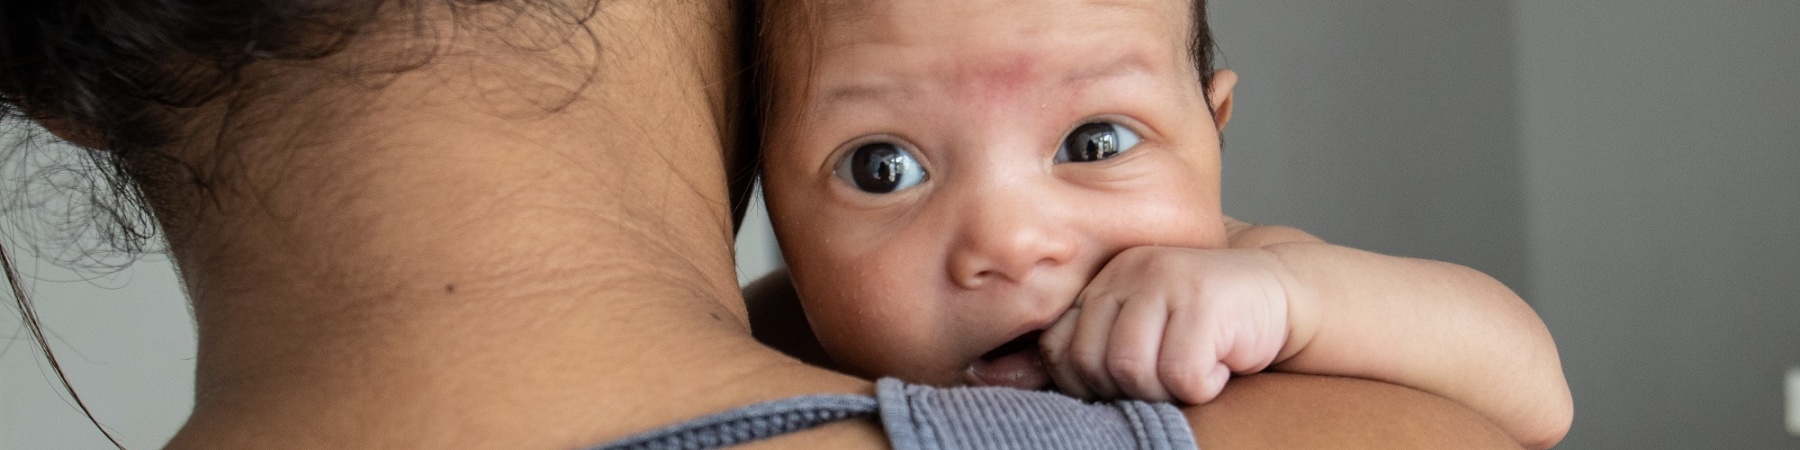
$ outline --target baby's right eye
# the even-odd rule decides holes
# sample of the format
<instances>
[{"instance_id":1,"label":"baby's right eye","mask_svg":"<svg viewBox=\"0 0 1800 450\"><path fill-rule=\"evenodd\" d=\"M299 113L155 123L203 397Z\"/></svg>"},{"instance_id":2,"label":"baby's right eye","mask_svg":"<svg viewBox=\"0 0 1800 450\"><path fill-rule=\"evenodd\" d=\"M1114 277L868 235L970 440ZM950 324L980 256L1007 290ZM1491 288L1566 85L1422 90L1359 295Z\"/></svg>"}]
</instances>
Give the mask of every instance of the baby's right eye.
<instances>
[{"instance_id":1,"label":"baby's right eye","mask_svg":"<svg viewBox=\"0 0 1800 450\"><path fill-rule=\"evenodd\" d=\"M870 193L881 194L896 192L918 184L928 178L925 170L912 154L900 146L885 142L876 142L862 145L852 150L840 163L836 171L837 176L859 190Z\"/></svg>"}]
</instances>

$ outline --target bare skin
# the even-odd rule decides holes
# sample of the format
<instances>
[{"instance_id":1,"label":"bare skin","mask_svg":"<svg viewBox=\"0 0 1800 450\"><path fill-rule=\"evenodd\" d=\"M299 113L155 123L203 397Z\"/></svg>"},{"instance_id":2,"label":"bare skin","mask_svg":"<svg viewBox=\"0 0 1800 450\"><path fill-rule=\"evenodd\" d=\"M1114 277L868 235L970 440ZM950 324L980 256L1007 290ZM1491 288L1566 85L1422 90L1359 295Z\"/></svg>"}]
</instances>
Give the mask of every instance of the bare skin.
<instances>
[{"instance_id":1,"label":"bare skin","mask_svg":"<svg viewBox=\"0 0 1800 450\"><path fill-rule=\"evenodd\" d=\"M727 14L721 3L608 2L593 27L623 51L604 53L603 78L561 112L540 118L499 117L507 96L470 95L470 86L568 83L567 79L510 72L520 53L471 35L471 52L440 56L432 65L406 73L379 93L301 84L254 99L302 112L242 134L337 136L299 148L265 147L254 141L230 150L251 163L226 181L235 189L220 189L219 205L195 221L169 226L195 237L175 243L173 252L194 303L200 338L195 412L171 448L573 448L755 401L806 393L871 393L869 382L804 366L751 341L734 281L718 131L724 103L701 86L722 87L724 35L710 28ZM838 426L819 437L879 443L872 423ZM271 84L328 76L307 67L267 73Z\"/></svg>"},{"instance_id":2,"label":"bare skin","mask_svg":"<svg viewBox=\"0 0 1800 450\"><path fill-rule=\"evenodd\" d=\"M1057 388L1075 397L1205 403L1216 397L1230 376L1264 371L1351 376L1423 389L1475 408L1530 447L1549 447L1566 433L1572 408L1550 333L1523 300L1490 277L1454 264L1387 256L1330 245L1295 230L1261 230L1224 217L1220 203L1220 134L1230 119L1236 74L1221 68L1202 78L1189 51L1194 3L1174 0L1000 2L958 0L823 2L829 12L811 28L815 51L789 60L773 57L775 98L764 155L764 190L815 345L843 370L867 377L889 376L926 384ZM1255 246L1235 246L1230 233L1264 236Z\"/></svg>"},{"instance_id":3,"label":"bare skin","mask_svg":"<svg viewBox=\"0 0 1800 450\"><path fill-rule=\"evenodd\" d=\"M168 448L577 448L748 403L806 393L870 393L870 382L803 364L754 341L733 278L720 132L728 115L721 91L728 74L728 13L722 2L607 1L591 26L603 43L601 78L556 112L526 117L501 113L538 107L493 86L568 85L557 74L521 69L517 49L500 47L482 30L462 30L456 49L376 90L342 79L334 66L381 54L395 40L367 39L325 62L252 68L245 80L259 89L227 96L241 106L281 109L266 120L235 122L217 104L197 109L188 119L181 158L202 166L222 161L211 197L175 188L153 198L194 306L200 342L194 413ZM1277 441L1269 435L1332 448L1508 447L1506 437L1464 408L1410 389L1334 379L1291 378L1249 383L1207 406L1191 409L1203 445ZM872 421L849 421L748 446L752 448L884 448L883 438ZM218 140L222 128L245 139Z\"/></svg>"}]
</instances>

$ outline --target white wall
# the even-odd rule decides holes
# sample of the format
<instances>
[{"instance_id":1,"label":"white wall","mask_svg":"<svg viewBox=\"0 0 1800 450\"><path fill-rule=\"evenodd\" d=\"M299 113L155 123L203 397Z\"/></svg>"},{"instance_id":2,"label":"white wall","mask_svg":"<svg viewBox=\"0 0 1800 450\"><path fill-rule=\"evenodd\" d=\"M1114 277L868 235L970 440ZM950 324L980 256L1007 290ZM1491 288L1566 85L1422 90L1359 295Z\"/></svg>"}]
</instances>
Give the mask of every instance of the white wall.
<instances>
[{"instance_id":1,"label":"white wall","mask_svg":"<svg viewBox=\"0 0 1800 450\"><path fill-rule=\"evenodd\" d=\"M746 213L736 244L736 259L739 284L744 285L784 265L761 195L761 188L758 184L751 206Z\"/></svg>"},{"instance_id":2,"label":"white wall","mask_svg":"<svg viewBox=\"0 0 1800 450\"><path fill-rule=\"evenodd\" d=\"M78 254L54 243L21 238L22 234L50 231L62 217L40 214L55 204L30 206L14 204L21 173L42 173L22 168L10 157L0 170L8 211L0 216L0 239L19 266L51 345L70 381L95 416L129 448L159 448L185 420L192 405L195 335L186 301L170 264L161 256L149 255L121 272L93 269L74 271L36 256L40 248L57 259ZM0 449L66 449L111 448L103 435L79 412L54 376L41 352L23 326L9 293L0 307ZM0 148L12 148L11 134L0 137ZM67 148L50 148L54 151L73 151Z\"/></svg>"}]
</instances>

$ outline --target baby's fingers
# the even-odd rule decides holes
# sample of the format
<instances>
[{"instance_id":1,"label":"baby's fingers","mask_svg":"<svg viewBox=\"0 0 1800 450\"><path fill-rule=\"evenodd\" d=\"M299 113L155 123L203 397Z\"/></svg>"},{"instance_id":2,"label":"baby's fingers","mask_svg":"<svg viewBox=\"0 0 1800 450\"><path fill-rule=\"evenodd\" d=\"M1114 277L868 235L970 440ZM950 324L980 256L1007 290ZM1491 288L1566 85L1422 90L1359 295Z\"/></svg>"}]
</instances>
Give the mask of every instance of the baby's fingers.
<instances>
[{"instance_id":1,"label":"baby's fingers","mask_svg":"<svg viewBox=\"0 0 1800 450\"><path fill-rule=\"evenodd\" d=\"M1079 304L1064 312L1041 336L1039 344L1048 373L1059 390L1068 395L1079 398L1091 399L1096 396L1087 386L1080 373L1080 369L1070 355L1076 329L1082 309Z\"/></svg>"},{"instance_id":2,"label":"baby's fingers","mask_svg":"<svg viewBox=\"0 0 1800 450\"><path fill-rule=\"evenodd\" d=\"M1220 358L1221 343L1198 311L1190 311L1177 308L1172 312L1163 341L1163 346L1158 368L1160 377L1172 396L1183 403L1198 404L1210 401L1220 393L1232 372Z\"/></svg>"},{"instance_id":3,"label":"baby's fingers","mask_svg":"<svg viewBox=\"0 0 1800 450\"><path fill-rule=\"evenodd\" d=\"M1138 298L1124 302L1114 323L1106 357L1108 373L1124 394L1134 398L1151 401L1170 401L1171 397L1160 376L1159 366L1165 328L1169 319L1168 309L1161 299Z\"/></svg>"},{"instance_id":4,"label":"baby's fingers","mask_svg":"<svg viewBox=\"0 0 1800 450\"><path fill-rule=\"evenodd\" d=\"M1123 393L1114 382L1107 366L1108 348L1114 324L1122 305L1117 298L1109 296L1089 296L1085 294L1077 303L1079 311L1067 349L1067 366L1091 396L1099 398L1118 398Z\"/></svg>"}]
</instances>

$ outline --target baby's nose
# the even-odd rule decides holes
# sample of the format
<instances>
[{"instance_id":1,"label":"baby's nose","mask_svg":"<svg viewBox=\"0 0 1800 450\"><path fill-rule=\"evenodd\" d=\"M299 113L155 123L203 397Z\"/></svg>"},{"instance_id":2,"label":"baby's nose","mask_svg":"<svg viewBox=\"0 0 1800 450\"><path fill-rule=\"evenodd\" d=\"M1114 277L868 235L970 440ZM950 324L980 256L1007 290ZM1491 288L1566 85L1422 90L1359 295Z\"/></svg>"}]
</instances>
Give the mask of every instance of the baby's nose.
<instances>
[{"instance_id":1,"label":"baby's nose","mask_svg":"<svg viewBox=\"0 0 1800 450\"><path fill-rule=\"evenodd\" d=\"M1078 245L1066 222L1054 208L1026 199L1015 198L1002 201L979 202L966 209L960 237L952 250L949 265L951 279L964 289L978 289L997 282L1023 283L1036 272L1071 262L1076 256Z\"/></svg>"}]
</instances>

